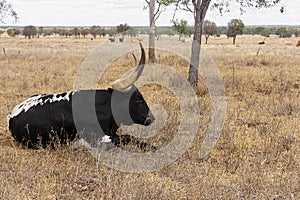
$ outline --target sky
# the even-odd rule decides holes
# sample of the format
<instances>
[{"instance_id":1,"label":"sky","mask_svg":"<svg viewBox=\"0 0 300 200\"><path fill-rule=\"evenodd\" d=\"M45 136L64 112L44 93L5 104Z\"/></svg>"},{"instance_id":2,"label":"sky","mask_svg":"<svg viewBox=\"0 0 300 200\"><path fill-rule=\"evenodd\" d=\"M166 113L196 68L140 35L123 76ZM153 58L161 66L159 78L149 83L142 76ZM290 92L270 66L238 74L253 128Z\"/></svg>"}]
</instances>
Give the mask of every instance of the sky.
<instances>
[{"instance_id":1,"label":"sky","mask_svg":"<svg viewBox=\"0 0 300 200\"><path fill-rule=\"evenodd\" d=\"M90 26L94 25L107 26L115 26L125 22L131 26L145 26L149 25L148 18L148 10L143 8L147 5L144 0L74 0L70 1L58 0L7 0L13 6L19 17L19 21L15 25L19 25L23 26L27 25L42 26ZM282 0L282 3L273 8L256 10L258 9L247 9L247 12L242 15L240 13L238 5L232 5L229 13L226 13L221 16L218 11L209 9L206 18L208 20L214 21L218 26L225 25L232 19L235 18L242 19L245 25L300 25L300 15L298 14L300 10L300 0ZM174 7L170 7L166 11L162 13L160 17L157 21L157 26L170 26L174 11ZM176 19L187 19L189 25L193 25L193 16L190 12L181 11L176 14ZM283 14L279 12L281 6L285 6L285 11ZM11 25L13 23L7 23Z\"/></svg>"}]
</instances>

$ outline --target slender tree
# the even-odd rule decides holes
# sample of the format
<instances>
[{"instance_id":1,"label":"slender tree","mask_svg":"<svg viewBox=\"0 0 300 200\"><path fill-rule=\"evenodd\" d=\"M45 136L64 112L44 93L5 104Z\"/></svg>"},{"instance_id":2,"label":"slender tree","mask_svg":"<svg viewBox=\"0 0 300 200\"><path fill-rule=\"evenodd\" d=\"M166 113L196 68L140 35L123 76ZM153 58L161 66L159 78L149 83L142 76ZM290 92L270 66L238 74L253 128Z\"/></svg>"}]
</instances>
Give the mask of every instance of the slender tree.
<instances>
[{"instance_id":1,"label":"slender tree","mask_svg":"<svg viewBox=\"0 0 300 200\"><path fill-rule=\"evenodd\" d=\"M179 41L181 41L182 36L186 35L189 36L191 35L191 31L187 25L188 22L185 20L181 19L179 23L178 20L174 21L173 22L173 28L178 32L179 36Z\"/></svg>"},{"instance_id":2,"label":"slender tree","mask_svg":"<svg viewBox=\"0 0 300 200\"><path fill-rule=\"evenodd\" d=\"M130 28L130 27L126 22L125 24L121 24L116 27L116 29L117 33L122 35L122 42L124 40L124 36L126 33Z\"/></svg>"},{"instance_id":3,"label":"slender tree","mask_svg":"<svg viewBox=\"0 0 300 200\"><path fill-rule=\"evenodd\" d=\"M147 3L149 7L149 41L149 63L154 63L155 61L155 23L156 19L155 14L155 5L156 1L154 0L145 0Z\"/></svg>"},{"instance_id":4,"label":"slender tree","mask_svg":"<svg viewBox=\"0 0 300 200\"><path fill-rule=\"evenodd\" d=\"M233 45L235 45L236 41L237 34L238 35L242 35L245 27L244 22L243 24L242 20L238 19L232 19L228 24L228 25L227 29L228 28L226 33L228 37L232 37L233 39Z\"/></svg>"},{"instance_id":5,"label":"slender tree","mask_svg":"<svg viewBox=\"0 0 300 200\"><path fill-rule=\"evenodd\" d=\"M155 39L156 33L155 28L155 24L157 20L160 16L162 12L166 10L166 7L175 2L175 0L145 0L149 9L149 63L154 63L155 61Z\"/></svg>"},{"instance_id":6,"label":"slender tree","mask_svg":"<svg viewBox=\"0 0 300 200\"><path fill-rule=\"evenodd\" d=\"M191 12L194 16L194 36L192 46L192 53L190 61L190 66L188 80L191 85L197 85L198 81L198 71L200 56L201 39L203 31L203 25L207 11L210 6L211 2L213 2L212 7L218 10L222 13L225 11L229 11L229 6L234 2L239 3L241 12L245 12L246 8L268 8L278 4L282 0L236 0L234 1L228 0L177 0L176 1L172 1L176 6L175 12L179 9L185 10ZM284 7L280 7L280 12L284 11Z\"/></svg>"},{"instance_id":7,"label":"slender tree","mask_svg":"<svg viewBox=\"0 0 300 200\"><path fill-rule=\"evenodd\" d=\"M205 36L205 44L209 43L208 42L209 37L212 36L216 36L220 35L220 34L219 30L217 26L214 22L207 20L205 20L204 23L203 28L203 32Z\"/></svg>"}]
</instances>

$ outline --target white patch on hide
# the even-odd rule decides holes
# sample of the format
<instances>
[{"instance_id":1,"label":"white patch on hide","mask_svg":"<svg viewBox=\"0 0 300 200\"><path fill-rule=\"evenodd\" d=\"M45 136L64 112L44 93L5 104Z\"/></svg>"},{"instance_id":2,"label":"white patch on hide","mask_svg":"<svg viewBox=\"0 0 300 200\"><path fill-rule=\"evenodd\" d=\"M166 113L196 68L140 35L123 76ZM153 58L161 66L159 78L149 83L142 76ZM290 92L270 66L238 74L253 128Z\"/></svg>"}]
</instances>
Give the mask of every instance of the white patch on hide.
<instances>
[{"instance_id":1,"label":"white patch on hide","mask_svg":"<svg viewBox=\"0 0 300 200\"><path fill-rule=\"evenodd\" d=\"M38 105L43 105L49 102L50 103L62 101L69 101L70 99L70 95L72 95L75 93L72 91L67 93L63 96L60 95L62 94L51 94L39 95L33 96L29 98L23 102L17 105L10 114L9 116L8 114L8 120L17 116L22 112L27 112L29 109ZM52 95L52 96L46 99L44 99L42 98L48 95Z\"/></svg>"},{"instance_id":2,"label":"white patch on hide","mask_svg":"<svg viewBox=\"0 0 300 200\"><path fill-rule=\"evenodd\" d=\"M106 143L111 142L110 136L106 135L104 137L103 135L101 142L102 142Z\"/></svg>"}]
</instances>

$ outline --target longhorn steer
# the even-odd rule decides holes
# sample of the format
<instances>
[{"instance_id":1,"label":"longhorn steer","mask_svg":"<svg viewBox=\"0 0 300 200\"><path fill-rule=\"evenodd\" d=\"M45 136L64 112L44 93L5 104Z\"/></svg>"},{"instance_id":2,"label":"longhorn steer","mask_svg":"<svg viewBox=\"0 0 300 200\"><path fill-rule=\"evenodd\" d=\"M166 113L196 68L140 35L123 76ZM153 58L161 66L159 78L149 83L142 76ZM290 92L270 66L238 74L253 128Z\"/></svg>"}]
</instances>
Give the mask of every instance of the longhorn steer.
<instances>
[{"instance_id":1,"label":"longhorn steer","mask_svg":"<svg viewBox=\"0 0 300 200\"><path fill-rule=\"evenodd\" d=\"M12 112L8 117L9 128L15 140L31 148L45 147L50 144L53 146L56 142L64 144L75 139L78 133L82 131L85 137L90 139L92 143L107 142L111 142L116 145L125 144L132 142L142 148L150 147L153 151L155 148L128 135L118 136L116 133L120 124L131 125L135 123L147 126L154 122L154 117L151 113L148 106L139 90L134 86L134 82L139 78L143 70L145 62L145 51L140 43L141 51L141 58L138 66L135 55L136 67L128 72L125 77L117 80L113 83L113 87L106 90L82 90L65 93L55 94L45 94L33 96L16 106ZM92 107L96 113L96 120L103 130L103 134L95 133L97 130L94 124L91 123L93 114L90 110L81 110L80 115L78 119L74 119L74 109L81 109L76 106L80 107L85 105ZM96 141L92 137L93 134L97 134ZM77 124L79 124L81 130L77 130L78 128ZM90 106L91 102L96 104ZM95 99L87 98L92 96ZM75 99L78 103L74 104ZM117 114L117 120L114 119ZM128 110L130 115L128 117Z\"/></svg>"}]
</instances>

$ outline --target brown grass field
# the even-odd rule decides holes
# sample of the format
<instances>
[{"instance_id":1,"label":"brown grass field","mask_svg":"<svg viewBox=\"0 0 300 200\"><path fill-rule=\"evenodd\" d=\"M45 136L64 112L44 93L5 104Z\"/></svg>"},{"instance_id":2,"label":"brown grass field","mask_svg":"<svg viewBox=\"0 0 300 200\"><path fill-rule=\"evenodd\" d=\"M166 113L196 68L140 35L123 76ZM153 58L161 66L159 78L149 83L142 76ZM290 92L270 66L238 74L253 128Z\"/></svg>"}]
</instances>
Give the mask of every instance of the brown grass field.
<instances>
[{"instance_id":1,"label":"brown grass field","mask_svg":"<svg viewBox=\"0 0 300 200\"><path fill-rule=\"evenodd\" d=\"M199 96L201 112L199 129L192 145L187 152L175 162L156 172L135 174L117 171L98 162L85 149L74 151L72 147L60 148L55 150L47 149L32 150L24 148L15 143L7 127L6 117L16 104L37 93L54 93L72 90L78 68L91 51L99 44L101 40L53 38L28 39L0 37L0 58L0 180L0 199L277 199L300 199L300 56L300 49L296 47L297 38L280 39L274 36L268 38L257 56L258 44L263 38L259 36L239 36L235 46L225 36L220 38L209 38L209 45L202 45L207 53L211 56L223 77L227 96L227 115L222 134L217 144L205 159L199 159L199 152L210 118L210 97L201 81L196 91ZM166 144L172 137L173 132L178 128L178 105L175 98L163 88L156 85L149 85L140 89L149 104L163 104L170 116L159 136L148 139L159 147ZM107 88L113 80L118 78L133 65L133 59L127 55L113 63L100 83L98 88ZM168 53L158 52L160 63L171 66L187 77L188 64ZM170 39L166 35L157 42L171 42L180 45L191 45L191 42L180 43L176 37ZM6 48L6 54L2 53L2 48ZM148 43L145 37L142 43Z\"/></svg>"}]
</instances>

